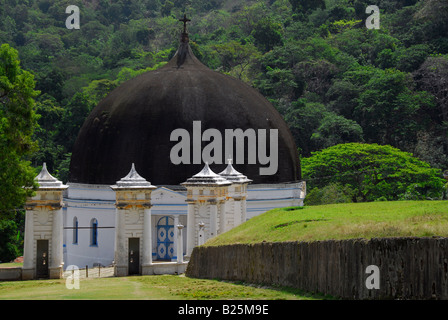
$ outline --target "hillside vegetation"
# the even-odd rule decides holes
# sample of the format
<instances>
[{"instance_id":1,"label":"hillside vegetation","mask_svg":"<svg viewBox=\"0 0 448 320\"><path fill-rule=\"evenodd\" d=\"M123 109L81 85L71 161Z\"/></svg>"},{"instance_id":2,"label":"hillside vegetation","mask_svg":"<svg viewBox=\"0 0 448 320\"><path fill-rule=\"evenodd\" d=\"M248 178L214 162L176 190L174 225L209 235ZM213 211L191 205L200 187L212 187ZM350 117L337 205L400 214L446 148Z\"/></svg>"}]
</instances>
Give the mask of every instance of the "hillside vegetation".
<instances>
[{"instance_id":1,"label":"hillside vegetation","mask_svg":"<svg viewBox=\"0 0 448 320\"><path fill-rule=\"evenodd\" d=\"M341 204L283 208L272 210L250 219L245 223L219 236L208 241L205 245L212 246L240 243L249 243L291 241L311 241L335 239L399 237L415 237L448 236L448 207L445 201L402 201L388 202L377 202Z\"/></svg>"},{"instance_id":2,"label":"hillside vegetation","mask_svg":"<svg viewBox=\"0 0 448 320\"><path fill-rule=\"evenodd\" d=\"M22 68L35 74L36 87L41 93L37 100L36 110L41 116L35 135L40 147L30 159L35 167L46 161L50 171L66 183L73 143L84 120L95 105L118 85L140 73L158 68L169 60L177 50L182 24L178 20L185 12L192 21L188 27L192 47L198 58L210 68L243 80L257 89L275 105L290 127L301 155L308 158L315 151L346 142L360 142L386 144L414 154L435 168L448 169L448 140L446 135L448 119L447 81L448 67L448 3L444 0L318 0L263 0L253 1L231 0L85 0L32 0L26 1L0 0L0 43L6 43L18 50ZM78 5L80 10L80 29L68 30L65 25L68 5ZM379 30L366 28L366 7L377 4L381 12Z\"/></svg>"}]
</instances>

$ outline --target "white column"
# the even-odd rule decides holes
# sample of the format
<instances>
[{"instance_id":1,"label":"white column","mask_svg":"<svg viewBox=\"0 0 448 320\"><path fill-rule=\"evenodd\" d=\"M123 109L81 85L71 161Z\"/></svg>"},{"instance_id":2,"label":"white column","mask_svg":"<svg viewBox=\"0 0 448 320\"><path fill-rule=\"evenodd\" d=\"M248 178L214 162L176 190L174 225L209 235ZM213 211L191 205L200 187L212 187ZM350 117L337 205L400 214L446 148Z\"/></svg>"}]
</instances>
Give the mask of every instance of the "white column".
<instances>
[{"instance_id":1,"label":"white column","mask_svg":"<svg viewBox=\"0 0 448 320\"><path fill-rule=\"evenodd\" d=\"M35 267L34 259L35 255L34 248L34 227L33 229L34 223L34 211L28 209L26 212L25 224L24 247L24 258L23 269L34 269Z\"/></svg>"},{"instance_id":2,"label":"white column","mask_svg":"<svg viewBox=\"0 0 448 320\"><path fill-rule=\"evenodd\" d=\"M174 221L173 227L174 229L174 234L177 235L177 227L179 224L179 219L178 215L173 215L172 217ZM174 258L175 256L177 261L177 247L178 245L177 238L175 239L173 239L173 249L175 253L173 256L172 261L174 261Z\"/></svg>"},{"instance_id":3,"label":"white column","mask_svg":"<svg viewBox=\"0 0 448 320\"><path fill-rule=\"evenodd\" d=\"M221 234L227 231L226 228L227 228L226 223L226 212L227 208L226 204L227 200L226 202L225 200L221 202L219 206L219 227L218 234Z\"/></svg>"},{"instance_id":4,"label":"white column","mask_svg":"<svg viewBox=\"0 0 448 320\"><path fill-rule=\"evenodd\" d=\"M210 204L210 238L217 236L217 217L218 213L217 202Z\"/></svg>"},{"instance_id":5,"label":"white column","mask_svg":"<svg viewBox=\"0 0 448 320\"><path fill-rule=\"evenodd\" d=\"M187 226L187 256L190 256L192 252L194 247L196 246L195 239L196 220L194 215L195 213L195 203L193 202L189 202L188 205Z\"/></svg>"},{"instance_id":6,"label":"white column","mask_svg":"<svg viewBox=\"0 0 448 320\"><path fill-rule=\"evenodd\" d=\"M62 208L53 211L53 220L51 246L52 244L51 253L51 261L50 268L58 268L62 267L63 261L63 239L62 235L63 231L63 223ZM60 271L62 272L62 268Z\"/></svg>"},{"instance_id":7,"label":"white column","mask_svg":"<svg viewBox=\"0 0 448 320\"><path fill-rule=\"evenodd\" d=\"M152 232L151 213L151 208L145 208L144 211L144 216L143 237L143 245L142 262L142 266L151 265L152 263L152 235L151 230Z\"/></svg>"},{"instance_id":8,"label":"white column","mask_svg":"<svg viewBox=\"0 0 448 320\"><path fill-rule=\"evenodd\" d=\"M246 222L247 218L247 209L246 198L244 198L241 202L242 221L242 223Z\"/></svg>"},{"instance_id":9,"label":"white column","mask_svg":"<svg viewBox=\"0 0 448 320\"><path fill-rule=\"evenodd\" d=\"M205 224L202 222L200 222L198 226L199 226L198 237L198 246L200 246L204 244L205 240L205 229L204 231Z\"/></svg>"},{"instance_id":10,"label":"white column","mask_svg":"<svg viewBox=\"0 0 448 320\"><path fill-rule=\"evenodd\" d=\"M177 246L177 263L183 263L183 241L182 230L184 226L183 225L175 224L175 228L177 229L177 242L176 240ZM178 222L178 219L177 220Z\"/></svg>"},{"instance_id":11,"label":"white column","mask_svg":"<svg viewBox=\"0 0 448 320\"><path fill-rule=\"evenodd\" d=\"M241 200L239 199L235 199L234 202L234 227L236 227L241 224L242 217L241 210Z\"/></svg>"},{"instance_id":12,"label":"white column","mask_svg":"<svg viewBox=\"0 0 448 320\"><path fill-rule=\"evenodd\" d=\"M128 276L128 271L127 250L125 240L126 240L125 233L125 217L124 210L116 208L116 218L115 235L116 233L115 242L115 253L114 257L115 265L115 276Z\"/></svg>"}]
</instances>

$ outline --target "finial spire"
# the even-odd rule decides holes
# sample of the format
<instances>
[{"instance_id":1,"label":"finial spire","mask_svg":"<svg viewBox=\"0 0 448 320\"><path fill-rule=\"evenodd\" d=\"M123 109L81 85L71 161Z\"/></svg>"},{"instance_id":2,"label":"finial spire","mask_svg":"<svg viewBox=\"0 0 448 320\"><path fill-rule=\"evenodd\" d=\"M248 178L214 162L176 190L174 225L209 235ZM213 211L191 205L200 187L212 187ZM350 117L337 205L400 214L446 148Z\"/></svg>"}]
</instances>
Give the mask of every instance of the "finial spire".
<instances>
[{"instance_id":1,"label":"finial spire","mask_svg":"<svg viewBox=\"0 0 448 320\"><path fill-rule=\"evenodd\" d=\"M121 179L122 180L117 181L115 186L112 186L114 190L114 188L127 188L155 188L155 187L151 185L151 183L146 180L138 174L135 167L135 163L132 163L130 173L129 171L128 175Z\"/></svg>"},{"instance_id":2,"label":"finial spire","mask_svg":"<svg viewBox=\"0 0 448 320\"><path fill-rule=\"evenodd\" d=\"M46 163L44 161L41 172L39 174L35 179L38 183L41 188L66 188L61 181L58 180L49 173L47 167Z\"/></svg>"},{"instance_id":3,"label":"finial spire","mask_svg":"<svg viewBox=\"0 0 448 320\"><path fill-rule=\"evenodd\" d=\"M249 183L253 181L234 169L232 165L233 161L231 157L230 155L227 161L228 164L225 170L218 174L220 175L233 183Z\"/></svg>"}]
</instances>

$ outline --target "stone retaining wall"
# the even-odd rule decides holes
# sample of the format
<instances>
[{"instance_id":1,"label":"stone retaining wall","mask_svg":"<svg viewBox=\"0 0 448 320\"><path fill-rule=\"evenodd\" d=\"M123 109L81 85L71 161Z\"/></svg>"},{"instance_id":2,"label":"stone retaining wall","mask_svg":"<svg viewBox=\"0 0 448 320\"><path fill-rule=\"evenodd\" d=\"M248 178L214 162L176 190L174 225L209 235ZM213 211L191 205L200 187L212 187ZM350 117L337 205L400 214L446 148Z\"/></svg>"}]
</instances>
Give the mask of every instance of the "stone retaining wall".
<instances>
[{"instance_id":1,"label":"stone retaining wall","mask_svg":"<svg viewBox=\"0 0 448 320\"><path fill-rule=\"evenodd\" d=\"M9 268L0 268L0 281L17 281L22 279L22 268L20 267L11 267Z\"/></svg>"},{"instance_id":2,"label":"stone retaining wall","mask_svg":"<svg viewBox=\"0 0 448 320\"><path fill-rule=\"evenodd\" d=\"M264 243L249 245L243 244L213 247L195 247L185 274L191 277L242 281L253 283L294 287L308 292L328 294L346 299L448 299L448 238L385 238L368 240L361 239L302 242ZM368 289L365 281L373 275L365 271L370 264L379 267L379 289Z\"/></svg>"}]
</instances>

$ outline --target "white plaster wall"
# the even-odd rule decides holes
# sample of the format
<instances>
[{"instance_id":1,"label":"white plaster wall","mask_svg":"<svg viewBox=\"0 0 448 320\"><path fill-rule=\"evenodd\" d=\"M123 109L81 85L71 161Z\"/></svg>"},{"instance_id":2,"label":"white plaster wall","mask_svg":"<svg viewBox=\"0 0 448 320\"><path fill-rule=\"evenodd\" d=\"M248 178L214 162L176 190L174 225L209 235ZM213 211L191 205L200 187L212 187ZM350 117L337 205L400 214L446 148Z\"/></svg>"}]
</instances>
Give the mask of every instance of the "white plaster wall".
<instances>
[{"instance_id":1,"label":"white plaster wall","mask_svg":"<svg viewBox=\"0 0 448 320\"><path fill-rule=\"evenodd\" d=\"M84 184L70 183L66 184L69 186L67 193L67 198L71 199L98 200L104 200L115 201L115 192L111 189L109 185L94 185Z\"/></svg>"},{"instance_id":2,"label":"white plaster wall","mask_svg":"<svg viewBox=\"0 0 448 320\"><path fill-rule=\"evenodd\" d=\"M77 215L79 227L90 227L91 218L96 218L99 224L98 235L98 247L90 247L90 229L79 229L78 238L78 245L73 244L72 229L64 229L64 267L73 264L82 268L87 265L91 266L95 263L100 263L104 265L110 265L114 259L115 229L101 229L101 227L115 227L115 193L109 186L101 185L90 185L69 183L69 188L64 199L66 206L64 210L64 227L73 227L73 218ZM305 186L300 182L270 185L249 185L247 200L247 219L251 218L274 208L303 205L303 200L305 196ZM175 191L162 187L152 192L152 239L153 253L156 253L157 239L157 232L156 227L158 219L163 216L171 216L178 215L180 223L184 225L183 234L184 252L186 252L187 234L188 227L187 222L187 215L186 192ZM206 223L206 230L210 230L209 222L204 218L208 213L196 211L196 217L198 222L202 220ZM197 229L198 225L193 227Z\"/></svg>"},{"instance_id":3,"label":"white plaster wall","mask_svg":"<svg viewBox=\"0 0 448 320\"><path fill-rule=\"evenodd\" d=\"M247 208L247 219L249 219L272 209L293 206L302 206L306 194L305 183L303 182L294 183L257 185L248 185Z\"/></svg>"},{"instance_id":4,"label":"white plaster wall","mask_svg":"<svg viewBox=\"0 0 448 320\"><path fill-rule=\"evenodd\" d=\"M67 205L66 216L64 220L64 267L71 265L76 265L80 268L84 268L87 264L91 268L96 262L106 266L111 265L114 258L115 224L115 207L112 205L106 205L103 203L97 203L92 206L80 207L79 206L73 207L70 205L75 205L79 203L66 200ZM90 227L92 218L98 219L98 246L91 246L91 229L84 227ZM66 229L73 227L73 222L75 215L78 220L78 244L73 244L73 229Z\"/></svg>"}]
</instances>

